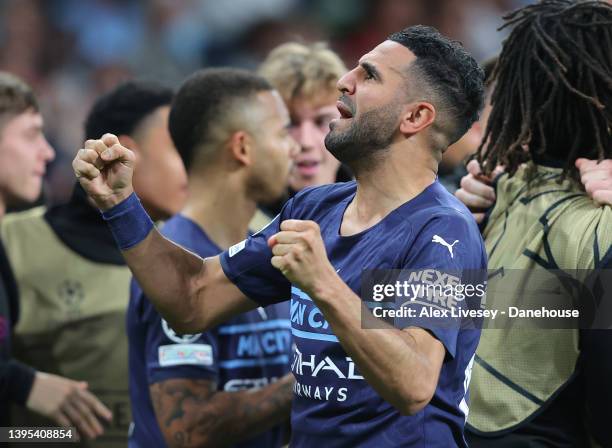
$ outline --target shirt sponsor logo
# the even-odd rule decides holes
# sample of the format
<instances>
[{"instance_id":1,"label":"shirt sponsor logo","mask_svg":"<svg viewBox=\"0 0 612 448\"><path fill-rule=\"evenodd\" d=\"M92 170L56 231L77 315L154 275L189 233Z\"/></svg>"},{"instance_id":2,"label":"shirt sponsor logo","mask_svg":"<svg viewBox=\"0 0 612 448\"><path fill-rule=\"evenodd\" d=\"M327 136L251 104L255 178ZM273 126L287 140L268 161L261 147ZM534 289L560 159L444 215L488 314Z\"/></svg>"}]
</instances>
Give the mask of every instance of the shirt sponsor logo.
<instances>
[{"instance_id":1,"label":"shirt sponsor logo","mask_svg":"<svg viewBox=\"0 0 612 448\"><path fill-rule=\"evenodd\" d=\"M172 341L178 344L188 344L194 342L198 340L202 333L192 334L185 334L181 335L177 333L170 327L165 319L162 319L161 325L164 332L167 337Z\"/></svg>"},{"instance_id":2,"label":"shirt sponsor logo","mask_svg":"<svg viewBox=\"0 0 612 448\"><path fill-rule=\"evenodd\" d=\"M213 363L213 358L212 347L207 344L174 344L170 345L163 345L158 348L159 365L163 367L167 366L186 365L196 365L211 366Z\"/></svg>"},{"instance_id":3,"label":"shirt sponsor logo","mask_svg":"<svg viewBox=\"0 0 612 448\"><path fill-rule=\"evenodd\" d=\"M294 358L291 367L292 372L296 375L305 376L316 377L325 372L329 372L329 374L338 378L354 380L364 380L363 376L356 373L355 364L350 357L345 357L345 361L340 364L339 359L335 361L328 356L317 358L315 354L305 355L296 347L294 351Z\"/></svg>"},{"instance_id":4,"label":"shirt sponsor logo","mask_svg":"<svg viewBox=\"0 0 612 448\"><path fill-rule=\"evenodd\" d=\"M305 355L296 347L294 350L294 357L291 368L296 378L293 389L295 396L323 401L331 401L344 402L350 397L350 387L341 387L332 379L337 378L347 380L363 380L364 378L356 372L356 368L354 363L350 357L344 357L344 360L327 356ZM311 384L314 380L316 384ZM315 380L309 378L318 378Z\"/></svg>"}]
</instances>

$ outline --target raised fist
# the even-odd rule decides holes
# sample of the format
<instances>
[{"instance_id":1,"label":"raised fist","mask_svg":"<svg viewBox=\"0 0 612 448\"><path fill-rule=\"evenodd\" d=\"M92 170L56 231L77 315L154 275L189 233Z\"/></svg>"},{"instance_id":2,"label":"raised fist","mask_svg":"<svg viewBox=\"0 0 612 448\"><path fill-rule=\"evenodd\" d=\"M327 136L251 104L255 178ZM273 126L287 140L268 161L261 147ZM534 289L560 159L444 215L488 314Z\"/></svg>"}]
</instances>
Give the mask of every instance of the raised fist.
<instances>
[{"instance_id":1,"label":"raised fist","mask_svg":"<svg viewBox=\"0 0 612 448\"><path fill-rule=\"evenodd\" d=\"M112 134L105 134L100 140L87 140L83 148L79 150L72 163L73 170L81 185L101 210L107 210L125 199L133 192L132 179L135 156L133 152L121 145L117 137Z\"/></svg>"}]
</instances>

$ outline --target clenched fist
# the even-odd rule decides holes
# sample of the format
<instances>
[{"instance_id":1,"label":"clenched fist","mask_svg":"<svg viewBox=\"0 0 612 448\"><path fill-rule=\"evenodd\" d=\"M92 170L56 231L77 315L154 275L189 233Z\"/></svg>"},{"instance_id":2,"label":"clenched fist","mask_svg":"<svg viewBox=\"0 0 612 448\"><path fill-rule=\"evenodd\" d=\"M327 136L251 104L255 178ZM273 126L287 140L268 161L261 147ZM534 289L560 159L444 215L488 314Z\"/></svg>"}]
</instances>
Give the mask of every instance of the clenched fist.
<instances>
[{"instance_id":1,"label":"clenched fist","mask_svg":"<svg viewBox=\"0 0 612 448\"><path fill-rule=\"evenodd\" d=\"M121 145L117 137L112 134L105 134L100 140L87 140L82 148L78 152L72 163L73 169L81 185L101 210L106 210L123 201L133 192L132 179L135 157L133 152Z\"/></svg>"},{"instance_id":2,"label":"clenched fist","mask_svg":"<svg viewBox=\"0 0 612 448\"><path fill-rule=\"evenodd\" d=\"M269 238L268 245L271 249L273 256L270 263L280 271L286 278L305 292L311 295L315 294L319 285L329 283L338 277L327 256L326 250L318 224L312 221L294 220L286 220L281 223L279 232Z\"/></svg>"},{"instance_id":3,"label":"clenched fist","mask_svg":"<svg viewBox=\"0 0 612 448\"><path fill-rule=\"evenodd\" d=\"M588 195L599 205L612 205L612 160L608 159L599 161L580 158L576 160L575 165L579 170L582 182Z\"/></svg>"}]
</instances>

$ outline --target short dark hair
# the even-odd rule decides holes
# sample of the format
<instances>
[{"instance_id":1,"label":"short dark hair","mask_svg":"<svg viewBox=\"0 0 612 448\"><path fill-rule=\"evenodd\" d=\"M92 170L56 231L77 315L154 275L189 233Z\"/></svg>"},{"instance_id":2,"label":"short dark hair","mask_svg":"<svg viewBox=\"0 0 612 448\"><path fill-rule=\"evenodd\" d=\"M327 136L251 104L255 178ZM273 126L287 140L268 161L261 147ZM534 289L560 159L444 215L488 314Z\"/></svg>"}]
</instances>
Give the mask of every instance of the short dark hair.
<instances>
[{"instance_id":1,"label":"short dark hair","mask_svg":"<svg viewBox=\"0 0 612 448\"><path fill-rule=\"evenodd\" d=\"M492 110L478 155L485 173L489 173L499 164L503 164L510 175L514 174L521 164L530 160L562 163L563 177L569 175L577 179L579 174L573 163L578 158L603 159L612 156L612 134L610 130L612 119L612 6L601 1L544 0L515 11L505 16L505 27L514 27L504 44L493 74L495 86L492 96Z\"/></svg>"},{"instance_id":2,"label":"short dark hair","mask_svg":"<svg viewBox=\"0 0 612 448\"><path fill-rule=\"evenodd\" d=\"M173 96L173 90L153 81L132 80L121 84L97 99L90 111L85 122L85 139L99 139L104 133L112 133L116 135L132 135L145 118L161 106L170 106Z\"/></svg>"},{"instance_id":3,"label":"short dark hair","mask_svg":"<svg viewBox=\"0 0 612 448\"><path fill-rule=\"evenodd\" d=\"M434 27L419 25L415 25L391 35L387 38L406 47L415 54L416 58L415 62L411 64L409 70L418 73L420 81L424 81L429 93L432 93L438 109L446 123L443 127L446 131L449 144L459 139L477 119L484 102L484 73L476 61L463 47L459 42L449 39L442 35Z\"/></svg>"},{"instance_id":4,"label":"short dark hair","mask_svg":"<svg viewBox=\"0 0 612 448\"><path fill-rule=\"evenodd\" d=\"M0 72L0 127L3 123L5 118L18 115L30 109L37 112L39 111L39 106L37 100L31 87L19 78L7 72Z\"/></svg>"},{"instance_id":5,"label":"short dark hair","mask_svg":"<svg viewBox=\"0 0 612 448\"><path fill-rule=\"evenodd\" d=\"M198 148L214 146L219 143L216 130L225 126L232 113L238 113L235 106L244 105L249 98L260 92L273 90L272 86L264 78L246 70L225 68L200 70L188 77L181 86L173 101L169 119L170 134L187 170L191 168Z\"/></svg>"}]
</instances>

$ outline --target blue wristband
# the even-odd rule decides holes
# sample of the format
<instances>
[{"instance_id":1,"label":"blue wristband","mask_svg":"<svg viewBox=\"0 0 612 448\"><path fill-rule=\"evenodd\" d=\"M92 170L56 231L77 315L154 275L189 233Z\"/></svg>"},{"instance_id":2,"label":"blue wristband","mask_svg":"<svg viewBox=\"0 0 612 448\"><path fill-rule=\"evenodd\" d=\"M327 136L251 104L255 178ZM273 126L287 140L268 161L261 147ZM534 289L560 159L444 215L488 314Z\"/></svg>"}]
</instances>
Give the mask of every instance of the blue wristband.
<instances>
[{"instance_id":1,"label":"blue wristband","mask_svg":"<svg viewBox=\"0 0 612 448\"><path fill-rule=\"evenodd\" d=\"M143 241L154 227L154 224L142 206L136 194L133 192L129 197L113 207L101 213L103 218L107 223L117 244L121 250L126 250L138 244Z\"/></svg>"}]
</instances>

